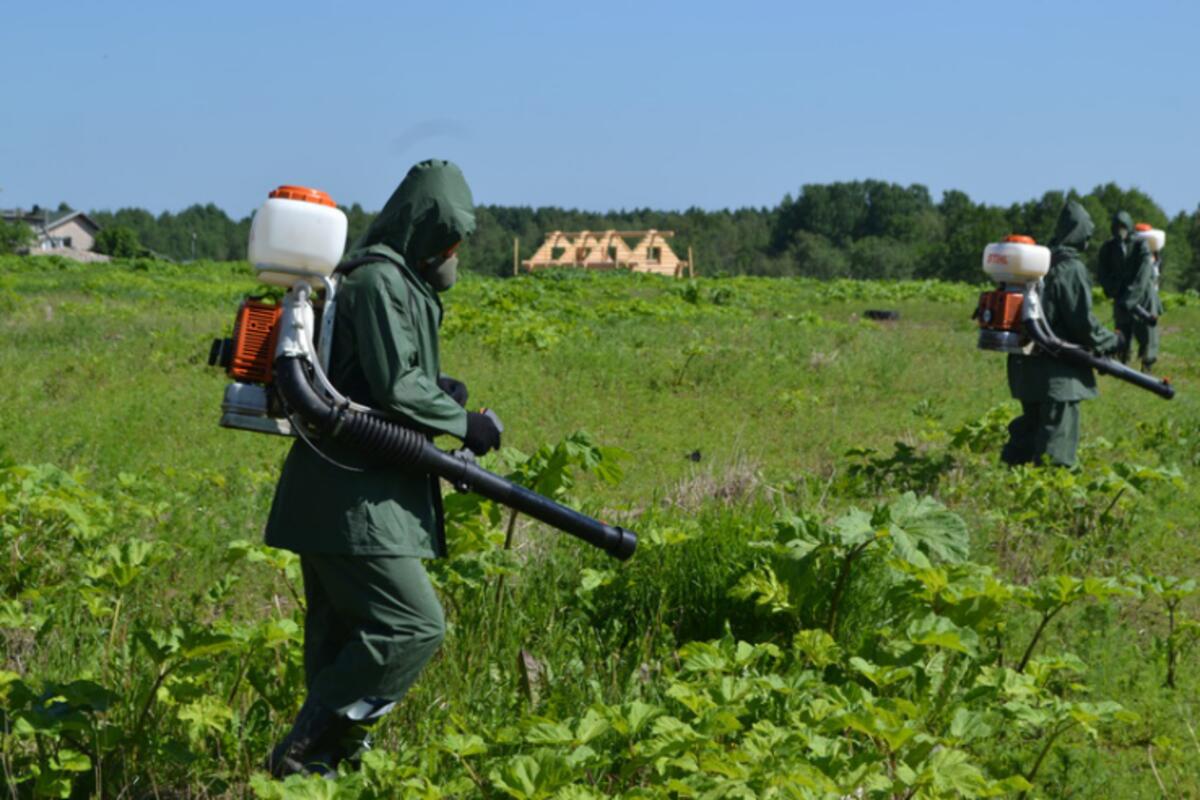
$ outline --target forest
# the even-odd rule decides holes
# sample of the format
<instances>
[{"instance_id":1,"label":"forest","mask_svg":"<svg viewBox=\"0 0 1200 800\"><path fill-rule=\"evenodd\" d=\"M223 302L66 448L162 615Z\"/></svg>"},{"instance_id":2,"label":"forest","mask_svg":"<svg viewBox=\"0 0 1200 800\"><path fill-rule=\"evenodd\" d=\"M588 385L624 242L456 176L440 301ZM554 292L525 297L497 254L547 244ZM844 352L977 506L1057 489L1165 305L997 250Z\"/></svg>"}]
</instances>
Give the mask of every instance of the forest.
<instances>
[{"instance_id":1,"label":"forest","mask_svg":"<svg viewBox=\"0 0 1200 800\"><path fill-rule=\"evenodd\" d=\"M511 275L514 236L519 240L521 258L528 258L548 231L559 230L653 229L675 231L674 247L681 253L692 247L699 274L715 277L725 275L797 276L821 278L980 280L979 255L984 245L1012 232L1030 235L1043 242L1049 239L1057 213L1067 198L1081 199L1098 226L1088 258L1094 259L1113 212L1126 209L1138 220L1167 230L1169 244L1165 251L1164 284L1171 289L1200 288L1200 227L1196 212L1169 216L1143 191L1107 183L1083 195L1075 191L1048 191L1036 199L1004 207L977 203L962 191L946 191L936 202L927 187L866 180L805 185L772 208L666 211L647 209L594 212L547 207L479 206L477 232L461 256L464 268L487 275ZM250 218L234 219L212 203L157 215L136 207L88 212L111 232L105 238L120 256L151 255L181 261L196 259L231 260L244 258ZM349 245L365 230L375 215L356 203L344 208L349 218Z\"/></svg>"}]
</instances>

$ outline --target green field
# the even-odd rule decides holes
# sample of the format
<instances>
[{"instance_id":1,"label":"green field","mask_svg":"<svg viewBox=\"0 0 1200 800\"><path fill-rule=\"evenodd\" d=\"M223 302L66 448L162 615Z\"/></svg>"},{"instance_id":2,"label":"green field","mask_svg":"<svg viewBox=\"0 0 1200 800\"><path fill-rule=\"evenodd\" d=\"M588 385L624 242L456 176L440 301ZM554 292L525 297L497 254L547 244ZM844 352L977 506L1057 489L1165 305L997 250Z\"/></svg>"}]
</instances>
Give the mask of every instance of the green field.
<instances>
[{"instance_id":1,"label":"green field","mask_svg":"<svg viewBox=\"0 0 1200 800\"><path fill-rule=\"evenodd\" d=\"M1011 411L1001 355L977 351L971 313L979 287L946 283L733 278L676 281L632 275L547 274L511 280L469 278L448 294L442 365L506 421L505 449L490 465L642 534L638 555L621 567L570 538L518 518L512 549L503 548L510 515L471 496L450 498L452 558L432 565L451 625L443 650L380 732L380 750L339 782L271 784L255 768L303 699L296 559L257 544L286 441L218 428L223 375L205 365L210 338L228 333L239 298L256 288L246 264L119 262L109 265L9 258L0 263L0 610L0 767L14 797L330 797L1018 797L1139 798L1200 796L1196 599L1200 386L1200 303L1195 295L1168 295L1161 368L1180 390L1171 403L1102 377L1100 399L1084 405L1080 470L1003 469L996 458ZM897 309L898 322L870 322L864 310Z\"/></svg>"}]
</instances>

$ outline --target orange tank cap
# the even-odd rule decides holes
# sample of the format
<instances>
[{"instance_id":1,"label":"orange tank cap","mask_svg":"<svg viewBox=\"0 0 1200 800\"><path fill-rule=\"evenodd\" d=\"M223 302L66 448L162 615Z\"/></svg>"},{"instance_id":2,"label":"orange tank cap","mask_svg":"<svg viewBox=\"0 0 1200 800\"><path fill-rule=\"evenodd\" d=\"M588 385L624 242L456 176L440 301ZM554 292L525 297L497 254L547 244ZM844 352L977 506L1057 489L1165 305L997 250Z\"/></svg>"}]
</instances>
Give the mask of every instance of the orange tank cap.
<instances>
[{"instance_id":1,"label":"orange tank cap","mask_svg":"<svg viewBox=\"0 0 1200 800\"><path fill-rule=\"evenodd\" d=\"M1004 242L1026 244L1036 244L1035 240L1032 236L1014 234L1010 234L1004 238Z\"/></svg>"},{"instance_id":2,"label":"orange tank cap","mask_svg":"<svg viewBox=\"0 0 1200 800\"><path fill-rule=\"evenodd\" d=\"M1148 223L1138 223L1134 226L1136 231L1149 231L1153 229L1152 225Z\"/></svg>"},{"instance_id":3,"label":"orange tank cap","mask_svg":"<svg viewBox=\"0 0 1200 800\"><path fill-rule=\"evenodd\" d=\"M331 207L335 207L335 203L327 193L320 190L307 187L292 185L282 185L268 194L270 198L288 199L314 203Z\"/></svg>"}]
</instances>

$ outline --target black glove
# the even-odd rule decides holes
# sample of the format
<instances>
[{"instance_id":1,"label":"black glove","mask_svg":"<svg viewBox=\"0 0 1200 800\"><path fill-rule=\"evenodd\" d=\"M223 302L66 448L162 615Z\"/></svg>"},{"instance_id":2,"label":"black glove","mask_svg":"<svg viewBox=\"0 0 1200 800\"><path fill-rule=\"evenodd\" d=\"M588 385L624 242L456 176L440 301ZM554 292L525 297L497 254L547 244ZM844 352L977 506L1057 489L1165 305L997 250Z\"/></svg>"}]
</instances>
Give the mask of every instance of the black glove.
<instances>
[{"instance_id":1,"label":"black glove","mask_svg":"<svg viewBox=\"0 0 1200 800\"><path fill-rule=\"evenodd\" d=\"M1117 339L1116 345L1110 352L1123 362L1128 359L1128 340L1123 330L1118 329L1115 331Z\"/></svg>"},{"instance_id":2,"label":"black glove","mask_svg":"<svg viewBox=\"0 0 1200 800\"><path fill-rule=\"evenodd\" d=\"M437 380L437 387L450 396L459 406L465 407L468 399L468 390L466 384L451 377L444 375L440 375Z\"/></svg>"},{"instance_id":3,"label":"black glove","mask_svg":"<svg viewBox=\"0 0 1200 800\"><path fill-rule=\"evenodd\" d=\"M501 444L501 429L490 416L484 413L474 412L467 412L467 430L463 440L465 445L477 456L482 456L488 452L499 448Z\"/></svg>"}]
</instances>

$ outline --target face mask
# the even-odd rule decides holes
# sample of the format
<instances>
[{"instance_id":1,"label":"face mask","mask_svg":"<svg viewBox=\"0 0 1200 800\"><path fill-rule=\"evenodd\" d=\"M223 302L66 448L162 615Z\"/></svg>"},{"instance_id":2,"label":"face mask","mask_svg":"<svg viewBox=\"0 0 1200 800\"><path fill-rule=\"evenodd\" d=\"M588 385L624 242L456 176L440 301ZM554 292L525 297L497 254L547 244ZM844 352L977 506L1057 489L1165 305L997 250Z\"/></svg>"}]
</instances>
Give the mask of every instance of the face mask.
<instances>
[{"instance_id":1,"label":"face mask","mask_svg":"<svg viewBox=\"0 0 1200 800\"><path fill-rule=\"evenodd\" d=\"M424 279L439 293L448 290L456 283L457 275L458 259L457 255L453 255L440 261L429 262L423 274Z\"/></svg>"}]
</instances>

